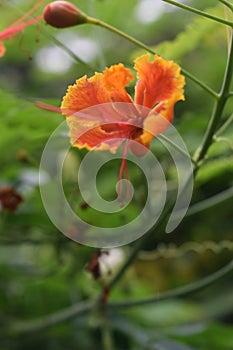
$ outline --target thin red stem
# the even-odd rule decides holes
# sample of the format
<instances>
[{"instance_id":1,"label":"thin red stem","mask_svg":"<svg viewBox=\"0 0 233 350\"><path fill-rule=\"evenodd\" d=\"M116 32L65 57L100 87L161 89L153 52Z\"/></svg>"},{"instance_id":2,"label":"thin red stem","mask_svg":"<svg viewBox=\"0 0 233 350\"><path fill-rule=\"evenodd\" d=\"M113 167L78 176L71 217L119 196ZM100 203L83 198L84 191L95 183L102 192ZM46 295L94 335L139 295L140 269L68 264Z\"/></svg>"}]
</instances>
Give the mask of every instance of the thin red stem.
<instances>
[{"instance_id":1,"label":"thin red stem","mask_svg":"<svg viewBox=\"0 0 233 350\"><path fill-rule=\"evenodd\" d=\"M129 178L128 165L127 161L126 160L125 169L125 177L127 181L126 188L126 197L127 201L130 201L131 195L129 182Z\"/></svg>"},{"instance_id":2,"label":"thin red stem","mask_svg":"<svg viewBox=\"0 0 233 350\"><path fill-rule=\"evenodd\" d=\"M40 21L43 17L43 15L41 15L35 18L31 18L25 22L23 21L30 16L37 8L41 6L42 2L44 2L44 0L40 0L37 4L35 4L32 8L16 21L7 28L0 33L0 40L8 39L9 38L16 35L22 31L28 26L29 26Z\"/></svg>"},{"instance_id":3,"label":"thin red stem","mask_svg":"<svg viewBox=\"0 0 233 350\"><path fill-rule=\"evenodd\" d=\"M12 26L23 21L24 21L24 19L28 17L38 8L39 8L44 1L45 0L40 0L40 2L39 0L37 4L36 4L28 11L21 17L16 21L12 24Z\"/></svg>"},{"instance_id":4,"label":"thin red stem","mask_svg":"<svg viewBox=\"0 0 233 350\"><path fill-rule=\"evenodd\" d=\"M40 108L46 110L58 113L62 113L62 109L58 107L44 103L40 101L36 101L35 104L35 106Z\"/></svg>"},{"instance_id":5,"label":"thin red stem","mask_svg":"<svg viewBox=\"0 0 233 350\"><path fill-rule=\"evenodd\" d=\"M6 29L0 33L0 40L8 39L9 38L16 35L22 31L28 26L29 26L40 21L43 17L43 15L41 15L35 18L30 19L29 21L18 24L14 24Z\"/></svg>"},{"instance_id":6,"label":"thin red stem","mask_svg":"<svg viewBox=\"0 0 233 350\"><path fill-rule=\"evenodd\" d=\"M128 175L127 160L126 155L127 157L128 147L128 141L126 141L125 148L124 146L122 157L122 161L119 174L118 194L118 199L120 202L120 204L123 208L124 204L122 198L122 180L124 171L126 171L126 178L128 181ZM128 197L128 191L130 190L127 190L127 199ZM128 188L128 183L127 186Z\"/></svg>"}]
</instances>

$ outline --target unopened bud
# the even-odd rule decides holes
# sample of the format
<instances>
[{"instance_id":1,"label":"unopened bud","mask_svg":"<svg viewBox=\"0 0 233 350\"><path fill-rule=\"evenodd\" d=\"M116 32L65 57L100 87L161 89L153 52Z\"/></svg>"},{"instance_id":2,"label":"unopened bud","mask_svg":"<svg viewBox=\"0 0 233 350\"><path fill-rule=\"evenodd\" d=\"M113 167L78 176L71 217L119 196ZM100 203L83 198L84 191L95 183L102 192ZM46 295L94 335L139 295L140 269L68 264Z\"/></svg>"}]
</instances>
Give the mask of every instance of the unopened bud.
<instances>
[{"instance_id":1,"label":"unopened bud","mask_svg":"<svg viewBox=\"0 0 233 350\"><path fill-rule=\"evenodd\" d=\"M59 28L64 28L74 26L80 24L86 23L87 21L87 16L78 9L75 5L70 2L66 1L56 1L49 3L45 8L43 12L43 16L46 23L54 27Z\"/></svg>"}]
</instances>

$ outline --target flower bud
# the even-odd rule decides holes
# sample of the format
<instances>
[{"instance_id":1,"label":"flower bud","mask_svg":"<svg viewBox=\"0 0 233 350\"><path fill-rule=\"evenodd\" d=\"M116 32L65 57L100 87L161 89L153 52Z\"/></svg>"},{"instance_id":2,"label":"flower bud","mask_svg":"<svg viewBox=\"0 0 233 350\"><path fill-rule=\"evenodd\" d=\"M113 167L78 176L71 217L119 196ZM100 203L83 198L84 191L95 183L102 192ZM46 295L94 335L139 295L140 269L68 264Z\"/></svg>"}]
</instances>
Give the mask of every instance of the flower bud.
<instances>
[{"instance_id":1,"label":"flower bud","mask_svg":"<svg viewBox=\"0 0 233 350\"><path fill-rule=\"evenodd\" d=\"M59 28L64 28L74 26L80 24L86 23L87 21L87 16L78 9L75 5L70 2L66 1L56 1L49 3L45 8L43 12L43 16L46 23L54 27Z\"/></svg>"}]
</instances>

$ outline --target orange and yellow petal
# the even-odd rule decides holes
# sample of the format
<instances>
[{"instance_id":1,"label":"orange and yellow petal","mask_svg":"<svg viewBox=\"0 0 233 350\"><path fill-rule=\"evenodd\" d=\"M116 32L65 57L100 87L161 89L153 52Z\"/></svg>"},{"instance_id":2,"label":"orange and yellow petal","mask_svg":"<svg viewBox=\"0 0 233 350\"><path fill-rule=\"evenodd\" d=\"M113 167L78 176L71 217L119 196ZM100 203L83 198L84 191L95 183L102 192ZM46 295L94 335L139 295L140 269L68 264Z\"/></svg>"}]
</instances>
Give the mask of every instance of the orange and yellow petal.
<instances>
[{"instance_id":1,"label":"orange and yellow petal","mask_svg":"<svg viewBox=\"0 0 233 350\"><path fill-rule=\"evenodd\" d=\"M63 99L61 107L65 112L64 114L69 115L95 105L111 102L113 99L120 102L130 102L131 100L124 87L129 84L133 77L130 71L125 68L123 64L118 64L105 69L104 73L95 73L95 75L89 78L85 76L77 80L75 84L71 86L69 86L66 94ZM70 113L66 113L66 111L70 111Z\"/></svg>"},{"instance_id":2,"label":"orange and yellow petal","mask_svg":"<svg viewBox=\"0 0 233 350\"><path fill-rule=\"evenodd\" d=\"M135 138L133 139L138 143L143 145L147 148L149 148L150 144L154 138L155 137L163 132L168 129L170 125L170 121L166 118L159 114L154 111L151 111L148 116L144 119L143 124L143 128L141 129L141 133ZM134 154L139 155L137 156L144 155L146 151L142 149L135 144L131 148Z\"/></svg>"},{"instance_id":3,"label":"orange and yellow petal","mask_svg":"<svg viewBox=\"0 0 233 350\"><path fill-rule=\"evenodd\" d=\"M141 141L146 144L150 143L153 139L155 137L163 132L168 129L170 125L170 121L166 118L164 117L160 114L152 112L145 119L143 125L143 132L141 136Z\"/></svg>"},{"instance_id":4,"label":"orange and yellow petal","mask_svg":"<svg viewBox=\"0 0 233 350\"><path fill-rule=\"evenodd\" d=\"M139 79L135 88L135 103L142 105L149 108L153 108L158 103L172 99L174 103L180 100L184 100L183 89L185 83L185 79L180 73L180 68L177 64L172 61L168 61L157 55L156 54L151 62L149 59L150 55L146 54L136 59L134 68L137 72L137 78Z\"/></svg>"},{"instance_id":5,"label":"orange and yellow petal","mask_svg":"<svg viewBox=\"0 0 233 350\"><path fill-rule=\"evenodd\" d=\"M164 102L159 103L153 110L154 113L158 114L164 118L171 122L173 118L174 110L174 106L177 101L175 97L173 97L175 98Z\"/></svg>"},{"instance_id":6,"label":"orange and yellow petal","mask_svg":"<svg viewBox=\"0 0 233 350\"><path fill-rule=\"evenodd\" d=\"M136 127L129 124L122 124L118 123L112 124L105 124L99 125L99 123L94 121L82 120L77 117L71 117L66 119L70 130L69 134L71 141L72 146L79 148L85 148L89 150L109 150L115 152L116 148L121 144L124 139L128 139L135 128Z\"/></svg>"},{"instance_id":7,"label":"orange and yellow petal","mask_svg":"<svg viewBox=\"0 0 233 350\"><path fill-rule=\"evenodd\" d=\"M111 66L112 67L106 68L105 67L104 74L104 84L109 91L113 91L115 90L119 91L124 90L125 87L129 85L130 81L132 81L134 78L132 74L129 69L125 68L123 64L121 62L120 64Z\"/></svg>"},{"instance_id":8,"label":"orange and yellow petal","mask_svg":"<svg viewBox=\"0 0 233 350\"><path fill-rule=\"evenodd\" d=\"M105 103L110 101L110 96L103 83L103 74L99 73L95 73L93 77L88 79L87 76L83 76L82 78L78 79L74 85L69 86L66 94L63 99L61 106L61 109L64 110L66 115L69 116L76 112L78 112L94 105Z\"/></svg>"}]
</instances>

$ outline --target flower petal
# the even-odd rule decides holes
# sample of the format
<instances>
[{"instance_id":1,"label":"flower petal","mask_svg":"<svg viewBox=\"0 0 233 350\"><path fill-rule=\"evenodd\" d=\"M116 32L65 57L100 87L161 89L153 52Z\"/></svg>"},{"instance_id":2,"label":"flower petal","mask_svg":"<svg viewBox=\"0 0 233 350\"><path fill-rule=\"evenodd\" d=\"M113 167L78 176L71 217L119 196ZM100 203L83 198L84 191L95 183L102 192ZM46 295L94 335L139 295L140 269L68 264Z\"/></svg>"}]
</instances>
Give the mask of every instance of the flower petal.
<instances>
[{"instance_id":1,"label":"flower petal","mask_svg":"<svg viewBox=\"0 0 233 350\"><path fill-rule=\"evenodd\" d=\"M154 138L155 137L163 132L167 129L168 129L170 125L170 121L162 115L152 110L146 118L144 119L143 124L143 128L141 129L141 133L138 133L138 136L134 138L134 142L135 141L139 144L138 148L135 143L130 147L134 154L139 156L145 154L145 151L140 146L140 144L144 145L147 148L149 148L151 142Z\"/></svg>"},{"instance_id":2,"label":"flower petal","mask_svg":"<svg viewBox=\"0 0 233 350\"><path fill-rule=\"evenodd\" d=\"M146 145L147 145L152 141L154 137L160 134L169 128L171 122L160 114L152 112L145 119L143 125L143 132L140 138L141 138L141 142Z\"/></svg>"},{"instance_id":3,"label":"flower petal","mask_svg":"<svg viewBox=\"0 0 233 350\"><path fill-rule=\"evenodd\" d=\"M63 99L61 106L62 111L67 117L67 121L70 131L71 142L73 146L80 148L94 149L98 150L109 149L113 151L119 146L124 139L129 137L131 130L135 130L135 126L126 124L127 119L124 113L118 108L116 103L123 102L132 105L132 101L125 89L125 87L133 77L130 71L125 68L123 64L118 64L105 69L103 73L96 73L91 78L83 77L77 80L73 86L69 86L67 93Z\"/></svg>"},{"instance_id":4,"label":"flower petal","mask_svg":"<svg viewBox=\"0 0 233 350\"><path fill-rule=\"evenodd\" d=\"M123 66L123 64L118 64L105 69L104 73L97 73L89 79L85 76L77 80L75 84L68 87L67 93L63 99L62 103L61 108L66 111L77 112L92 106L99 104L107 103L112 101L112 96L114 95L114 100L127 102L131 101L130 96L126 93L125 87L133 77L130 71ZM63 113L68 116L67 113Z\"/></svg>"},{"instance_id":5,"label":"flower petal","mask_svg":"<svg viewBox=\"0 0 233 350\"><path fill-rule=\"evenodd\" d=\"M135 126L130 124L124 123L99 124L99 122L88 120L84 120L76 116L72 117L72 116L66 119L70 130L69 136L70 136L72 146L82 149L83 148L90 150L109 150L115 152L116 148L122 143L124 139L130 138L131 133L135 130Z\"/></svg>"},{"instance_id":6,"label":"flower petal","mask_svg":"<svg viewBox=\"0 0 233 350\"><path fill-rule=\"evenodd\" d=\"M149 54L140 57L135 60L135 64L134 68L138 71L137 76L139 80L136 86L135 91L135 103L142 105L149 108L153 108L158 103L172 99L174 104L176 101L184 99L183 91L183 87L185 83L185 79L180 73L180 67L172 61L168 61L159 56L155 55L153 61L149 62Z\"/></svg>"},{"instance_id":7,"label":"flower petal","mask_svg":"<svg viewBox=\"0 0 233 350\"><path fill-rule=\"evenodd\" d=\"M125 68L123 64L121 62L120 64L111 66L112 67L106 68L105 67L104 74L104 80L105 84L108 89L116 90L120 90L122 89L129 84L130 81L134 78L132 74L129 69Z\"/></svg>"}]
</instances>

